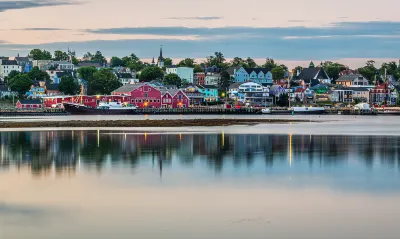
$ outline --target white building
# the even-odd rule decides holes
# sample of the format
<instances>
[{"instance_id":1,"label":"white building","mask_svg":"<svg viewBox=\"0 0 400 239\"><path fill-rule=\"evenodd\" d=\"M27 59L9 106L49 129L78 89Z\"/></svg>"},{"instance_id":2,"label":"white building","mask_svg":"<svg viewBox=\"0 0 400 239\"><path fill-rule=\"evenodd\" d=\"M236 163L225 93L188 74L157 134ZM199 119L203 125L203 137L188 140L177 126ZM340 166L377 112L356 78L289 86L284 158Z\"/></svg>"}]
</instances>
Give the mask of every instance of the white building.
<instances>
[{"instance_id":1,"label":"white building","mask_svg":"<svg viewBox=\"0 0 400 239\"><path fill-rule=\"evenodd\" d=\"M52 64L52 65L57 67L57 70L66 71L72 71L76 68L74 66L71 62L63 61L54 61Z\"/></svg>"},{"instance_id":2,"label":"white building","mask_svg":"<svg viewBox=\"0 0 400 239\"><path fill-rule=\"evenodd\" d=\"M221 79L221 75L218 73L208 73L205 77L205 85L210 85L217 86L219 83Z\"/></svg>"},{"instance_id":3,"label":"white building","mask_svg":"<svg viewBox=\"0 0 400 239\"><path fill-rule=\"evenodd\" d=\"M186 67L168 66L166 69L166 73L169 74L177 74L182 80L186 80L190 83L193 84L194 82L194 68Z\"/></svg>"},{"instance_id":4,"label":"white building","mask_svg":"<svg viewBox=\"0 0 400 239\"><path fill-rule=\"evenodd\" d=\"M17 61L13 60L4 60L0 59L0 77L3 78L9 75L10 72L15 71L22 72L22 66L18 65Z\"/></svg>"},{"instance_id":5,"label":"white building","mask_svg":"<svg viewBox=\"0 0 400 239\"><path fill-rule=\"evenodd\" d=\"M51 60L33 60L32 63L32 67L38 67L40 70L45 71L50 69L53 64L53 61Z\"/></svg>"}]
</instances>

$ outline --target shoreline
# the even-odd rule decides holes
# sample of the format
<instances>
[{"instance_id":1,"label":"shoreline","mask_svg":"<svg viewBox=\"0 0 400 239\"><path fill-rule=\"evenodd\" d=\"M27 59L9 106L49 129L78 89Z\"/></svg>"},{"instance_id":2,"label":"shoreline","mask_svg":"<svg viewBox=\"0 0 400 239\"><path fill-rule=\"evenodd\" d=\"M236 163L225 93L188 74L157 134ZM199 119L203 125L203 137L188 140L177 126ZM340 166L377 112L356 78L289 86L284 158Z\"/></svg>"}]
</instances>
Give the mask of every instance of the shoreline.
<instances>
[{"instance_id":1,"label":"shoreline","mask_svg":"<svg viewBox=\"0 0 400 239\"><path fill-rule=\"evenodd\" d=\"M12 122L8 121L0 122L0 128L47 128L51 127L55 128L68 127L100 127L104 128L119 127L191 127L213 127L222 126L245 125L270 124L280 124L300 122L310 122L310 120L292 119L166 119L162 120L99 120L95 121L85 120L63 121L19 122Z\"/></svg>"}]
</instances>

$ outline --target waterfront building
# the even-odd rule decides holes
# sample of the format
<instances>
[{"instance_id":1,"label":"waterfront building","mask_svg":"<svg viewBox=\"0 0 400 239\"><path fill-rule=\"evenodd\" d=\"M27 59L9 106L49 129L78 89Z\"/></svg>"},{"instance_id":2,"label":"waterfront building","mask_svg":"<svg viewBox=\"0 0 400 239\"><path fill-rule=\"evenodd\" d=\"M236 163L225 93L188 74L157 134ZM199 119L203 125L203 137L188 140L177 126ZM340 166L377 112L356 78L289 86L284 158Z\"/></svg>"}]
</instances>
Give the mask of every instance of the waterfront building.
<instances>
[{"instance_id":1,"label":"waterfront building","mask_svg":"<svg viewBox=\"0 0 400 239\"><path fill-rule=\"evenodd\" d=\"M388 83L384 83L384 84L379 85L374 88L370 90L370 103L374 105L382 105L386 103L387 105L391 105L396 104L397 101L396 96L397 98L396 94L391 94L395 91L394 90L390 88Z\"/></svg>"},{"instance_id":2,"label":"waterfront building","mask_svg":"<svg viewBox=\"0 0 400 239\"><path fill-rule=\"evenodd\" d=\"M239 87L238 97L238 101L251 106L269 106L273 104L273 98L270 96L268 87L264 87L260 84L259 84L252 82L246 82L248 83L241 84Z\"/></svg>"},{"instance_id":3,"label":"waterfront building","mask_svg":"<svg viewBox=\"0 0 400 239\"><path fill-rule=\"evenodd\" d=\"M4 78L10 74L10 72L15 71L22 72L22 66L18 65L17 61L13 60L1 60L0 58L0 77L3 78Z\"/></svg>"},{"instance_id":4,"label":"waterfront building","mask_svg":"<svg viewBox=\"0 0 400 239\"><path fill-rule=\"evenodd\" d=\"M255 83L262 84L267 84L272 85L273 83L273 79L272 74L268 69L262 68L244 68L242 67L237 70L234 67L234 82L242 82L242 83L250 81Z\"/></svg>"},{"instance_id":5,"label":"waterfront building","mask_svg":"<svg viewBox=\"0 0 400 239\"><path fill-rule=\"evenodd\" d=\"M370 102L370 89L369 89L365 87L351 87L349 88L353 90L353 98L355 101L357 98L360 102L364 102L366 103Z\"/></svg>"},{"instance_id":6,"label":"waterfront building","mask_svg":"<svg viewBox=\"0 0 400 239\"><path fill-rule=\"evenodd\" d=\"M42 102L39 100L18 100L18 102L16 104L16 108L21 109L35 109L42 108L43 106Z\"/></svg>"},{"instance_id":7,"label":"waterfront building","mask_svg":"<svg viewBox=\"0 0 400 239\"><path fill-rule=\"evenodd\" d=\"M349 88L341 86L333 90L332 97L332 101L334 102L351 103L353 102L353 90Z\"/></svg>"},{"instance_id":8,"label":"waterfront building","mask_svg":"<svg viewBox=\"0 0 400 239\"><path fill-rule=\"evenodd\" d=\"M166 69L166 74L176 74L182 79L180 80L185 80L192 84L194 83L194 68L188 67L178 67L174 65L170 66L167 66Z\"/></svg>"},{"instance_id":9,"label":"waterfront building","mask_svg":"<svg viewBox=\"0 0 400 239\"><path fill-rule=\"evenodd\" d=\"M183 89L183 90L190 101L190 105L194 106L198 106L202 104L204 102L205 96L204 94L199 91L199 87L201 87L202 86L190 85Z\"/></svg>"},{"instance_id":10,"label":"waterfront building","mask_svg":"<svg viewBox=\"0 0 400 239\"><path fill-rule=\"evenodd\" d=\"M45 88L46 92L46 96L58 96L63 95L63 93L59 91L59 84L46 84Z\"/></svg>"},{"instance_id":11,"label":"waterfront building","mask_svg":"<svg viewBox=\"0 0 400 239\"><path fill-rule=\"evenodd\" d=\"M239 87L239 86L244 83L242 83L238 82L240 83L234 83L229 86L228 91L228 97L231 99L236 100L238 99Z\"/></svg>"},{"instance_id":12,"label":"waterfront building","mask_svg":"<svg viewBox=\"0 0 400 239\"><path fill-rule=\"evenodd\" d=\"M204 101L207 102L214 102L219 101L219 94L218 89L216 86L212 85L204 85L202 86L198 86L199 92L203 94L204 96Z\"/></svg>"},{"instance_id":13,"label":"waterfront building","mask_svg":"<svg viewBox=\"0 0 400 239\"><path fill-rule=\"evenodd\" d=\"M162 91L162 98L161 103L162 101L161 107L164 108L188 108L190 105L190 100L188 96L180 89L176 89L174 90Z\"/></svg>"},{"instance_id":14,"label":"waterfront building","mask_svg":"<svg viewBox=\"0 0 400 239\"><path fill-rule=\"evenodd\" d=\"M34 81L33 86L32 84L31 89L25 94L29 97L35 98L40 97L46 96L46 92L45 87L46 82L42 81Z\"/></svg>"}]
</instances>

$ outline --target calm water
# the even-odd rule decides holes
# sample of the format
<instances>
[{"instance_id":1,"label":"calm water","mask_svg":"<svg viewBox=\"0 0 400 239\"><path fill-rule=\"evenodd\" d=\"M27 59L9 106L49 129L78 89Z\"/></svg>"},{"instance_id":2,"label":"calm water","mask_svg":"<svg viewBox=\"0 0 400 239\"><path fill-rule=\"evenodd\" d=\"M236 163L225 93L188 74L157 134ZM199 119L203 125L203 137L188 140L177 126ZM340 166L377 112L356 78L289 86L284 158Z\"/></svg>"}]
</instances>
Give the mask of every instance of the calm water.
<instances>
[{"instance_id":1,"label":"calm water","mask_svg":"<svg viewBox=\"0 0 400 239\"><path fill-rule=\"evenodd\" d=\"M134 238L232 238L294 238L363 239L370 238L399 239L400 233L400 137L393 136L347 136L211 134L196 134L95 131L52 131L48 132L0 132L0 239L36 238L40 239L103 238L123 239Z\"/></svg>"}]
</instances>

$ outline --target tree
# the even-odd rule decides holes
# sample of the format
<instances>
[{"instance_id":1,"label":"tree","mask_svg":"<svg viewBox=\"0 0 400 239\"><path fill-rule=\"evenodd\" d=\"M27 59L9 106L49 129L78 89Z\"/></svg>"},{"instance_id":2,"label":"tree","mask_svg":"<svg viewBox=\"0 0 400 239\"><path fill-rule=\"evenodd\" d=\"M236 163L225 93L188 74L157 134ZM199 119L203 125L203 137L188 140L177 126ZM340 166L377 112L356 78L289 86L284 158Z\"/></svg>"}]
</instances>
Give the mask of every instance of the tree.
<instances>
[{"instance_id":1,"label":"tree","mask_svg":"<svg viewBox=\"0 0 400 239\"><path fill-rule=\"evenodd\" d=\"M107 63L107 61L105 57L104 57L100 51L96 51L96 53L92 56L91 61L97 62L103 65L103 64Z\"/></svg>"},{"instance_id":2,"label":"tree","mask_svg":"<svg viewBox=\"0 0 400 239\"><path fill-rule=\"evenodd\" d=\"M347 69L347 67L341 64L336 62L327 61L322 64L322 66L323 68L330 78L335 82L339 77L340 72Z\"/></svg>"},{"instance_id":3,"label":"tree","mask_svg":"<svg viewBox=\"0 0 400 239\"><path fill-rule=\"evenodd\" d=\"M181 87L182 81L180 77L176 74L172 73L173 74L169 74L164 77L163 84L168 85L174 85L178 87L178 88Z\"/></svg>"},{"instance_id":4,"label":"tree","mask_svg":"<svg viewBox=\"0 0 400 239\"><path fill-rule=\"evenodd\" d=\"M208 56L205 62L205 65L208 67L216 66L224 70L227 68L228 68L229 64L225 63L225 59L223 54L220 52L216 52L215 51L214 56Z\"/></svg>"},{"instance_id":5,"label":"tree","mask_svg":"<svg viewBox=\"0 0 400 239\"><path fill-rule=\"evenodd\" d=\"M274 68L278 66L272 58L267 58L265 63L262 66L262 68L264 68L268 70L269 71L270 71Z\"/></svg>"},{"instance_id":6,"label":"tree","mask_svg":"<svg viewBox=\"0 0 400 239\"><path fill-rule=\"evenodd\" d=\"M252 58L248 57L245 61L246 64L248 68L256 68L257 66L257 64L255 62Z\"/></svg>"},{"instance_id":7,"label":"tree","mask_svg":"<svg viewBox=\"0 0 400 239\"><path fill-rule=\"evenodd\" d=\"M54 52L54 56L53 60L58 61L68 61L69 59L69 55L65 52L57 50L57 51Z\"/></svg>"},{"instance_id":8,"label":"tree","mask_svg":"<svg viewBox=\"0 0 400 239\"><path fill-rule=\"evenodd\" d=\"M391 61L393 62L384 63L382 64L380 69L379 70L381 75L385 75L385 69L387 75L392 75L396 78L394 79L400 79L400 64L398 67L396 63L397 62Z\"/></svg>"},{"instance_id":9,"label":"tree","mask_svg":"<svg viewBox=\"0 0 400 239\"><path fill-rule=\"evenodd\" d=\"M169 66L173 65L173 60L170 58L164 58L164 64L165 66Z\"/></svg>"},{"instance_id":10,"label":"tree","mask_svg":"<svg viewBox=\"0 0 400 239\"><path fill-rule=\"evenodd\" d=\"M34 49L29 53L29 57L33 59L34 60L51 60L52 58L51 53L45 50L41 51L43 50L38 49Z\"/></svg>"},{"instance_id":11,"label":"tree","mask_svg":"<svg viewBox=\"0 0 400 239\"><path fill-rule=\"evenodd\" d=\"M114 57L111 58L110 62L110 66L112 67L116 67L123 66L123 62L122 59L119 58L114 56Z\"/></svg>"},{"instance_id":12,"label":"tree","mask_svg":"<svg viewBox=\"0 0 400 239\"><path fill-rule=\"evenodd\" d=\"M76 65L75 66L79 64L79 60L74 56L72 56L72 64Z\"/></svg>"},{"instance_id":13,"label":"tree","mask_svg":"<svg viewBox=\"0 0 400 239\"><path fill-rule=\"evenodd\" d=\"M13 70L14 71L12 71L8 74L9 75L5 77L5 82L7 82L11 79L18 75L22 74L21 72Z\"/></svg>"},{"instance_id":14,"label":"tree","mask_svg":"<svg viewBox=\"0 0 400 239\"><path fill-rule=\"evenodd\" d=\"M86 52L88 53L85 53L82 59L85 61L91 61L93 56L90 52Z\"/></svg>"},{"instance_id":15,"label":"tree","mask_svg":"<svg viewBox=\"0 0 400 239\"><path fill-rule=\"evenodd\" d=\"M42 71L37 67L33 67L31 71L27 74L29 78L33 81L35 80L40 81L46 81L50 80L50 77L48 73L44 71Z\"/></svg>"},{"instance_id":16,"label":"tree","mask_svg":"<svg viewBox=\"0 0 400 239\"><path fill-rule=\"evenodd\" d=\"M19 74L9 80L9 86L13 91L17 91L19 94L21 96L28 91L31 87L33 83L33 82L29 77L27 74Z\"/></svg>"},{"instance_id":17,"label":"tree","mask_svg":"<svg viewBox=\"0 0 400 239\"><path fill-rule=\"evenodd\" d=\"M182 79L181 84L180 88L181 87L186 87L191 84L190 83L188 80L185 79Z\"/></svg>"},{"instance_id":18,"label":"tree","mask_svg":"<svg viewBox=\"0 0 400 239\"><path fill-rule=\"evenodd\" d=\"M191 58L187 58L179 62L177 66L182 67L189 67L194 68L195 64L195 60Z\"/></svg>"},{"instance_id":19,"label":"tree","mask_svg":"<svg viewBox=\"0 0 400 239\"><path fill-rule=\"evenodd\" d=\"M377 75L378 71L378 70L374 65L375 62L372 60L371 60L366 63L366 66L363 67L358 69L358 72L366 78L372 85L375 80L375 76ZM379 78L376 79L379 80Z\"/></svg>"},{"instance_id":20,"label":"tree","mask_svg":"<svg viewBox=\"0 0 400 239\"><path fill-rule=\"evenodd\" d=\"M90 81L89 79L88 86L88 94L102 94L107 95L111 94L112 91L122 86L122 84L118 79L117 77L111 70L103 68L94 73Z\"/></svg>"},{"instance_id":21,"label":"tree","mask_svg":"<svg viewBox=\"0 0 400 239\"><path fill-rule=\"evenodd\" d=\"M65 94L68 95L72 95L76 94L79 90L79 85L78 83L72 76L68 75L69 76L63 76L59 84L59 90Z\"/></svg>"},{"instance_id":22,"label":"tree","mask_svg":"<svg viewBox=\"0 0 400 239\"><path fill-rule=\"evenodd\" d=\"M288 105L288 95L287 93L283 93L282 95L281 93L278 99L277 105L281 107L289 106Z\"/></svg>"},{"instance_id":23,"label":"tree","mask_svg":"<svg viewBox=\"0 0 400 239\"><path fill-rule=\"evenodd\" d=\"M283 67L279 66L275 67L271 70L272 75L274 80L280 80L284 78L285 73L285 69Z\"/></svg>"},{"instance_id":24,"label":"tree","mask_svg":"<svg viewBox=\"0 0 400 239\"><path fill-rule=\"evenodd\" d=\"M82 67L77 70L80 77L85 80L88 81L93 77L94 73L98 72L96 71L98 70L94 67Z\"/></svg>"},{"instance_id":25,"label":"tree","mask_svg":"<svg viewBox=\"0 0 400 239\"><path fill-rule=\"evenodd\" d=\"M156 66L149 66L145 68L141 71L140 77L139 79L143 81L148 82L152 80L162 79L164 75L163 70Z\"/></svg>"},{"instance_id":26,"label":"tree","mask_svg":"<svg viewBox=\"0 0 400 239\"><path fill-rule=\"evenodd\" d=\"M227 71L223 71L222 73L221 71L221 79L218 85L219 89L222 90L226 91L232 83L232 80L229 73Z\"/></svg>"},{"instance_id":27,"label":"tree","mask_svg":"<svg viewBox=\"0 0 400 239\"><path fill-rule=\"evenodd\" d=\"M194 73L204 72L204 70L200 65L196 64L194 67Z\"/></svg>"},{"instance_id":28,"label":"tree","mask_svg":"<svg viewBox=\"0 0 400 239\"><path fill-rule=\"evenodd\" d=\"M243 59L239 57L234 57L230 63L230 66L233 67L246 67L246 68L248 67L244 65L246 65Z\"/></svg>"}]
</instances>

